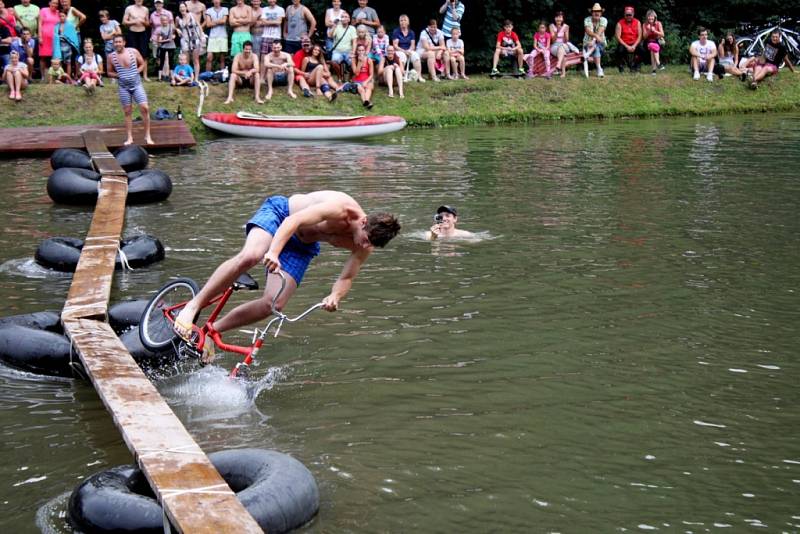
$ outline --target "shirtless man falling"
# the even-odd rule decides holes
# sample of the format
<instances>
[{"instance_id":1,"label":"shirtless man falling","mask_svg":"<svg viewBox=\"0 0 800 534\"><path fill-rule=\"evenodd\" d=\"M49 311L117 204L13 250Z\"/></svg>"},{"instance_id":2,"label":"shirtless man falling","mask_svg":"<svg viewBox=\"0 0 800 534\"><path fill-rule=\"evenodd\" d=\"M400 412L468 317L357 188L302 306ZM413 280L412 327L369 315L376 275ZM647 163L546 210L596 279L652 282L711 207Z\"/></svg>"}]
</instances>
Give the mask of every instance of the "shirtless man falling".
<instances>
[{"instance_id":1,"label":"shirtless man falling","mask_svg":"<svg viewBox=\"0 0 800 534\"><path fill-rule=\"evenodd\" d=\"M192 321L202 307L232 284L240 275L259 263L264 263L270 274L280 270L287 274L286 287L276 305L279 310L283 308L300 283L311 260L320 253L320 240L351 252L329 295L323 301L324 309L335 312L341 299L348 293L359 270L375 247L383 247L400 231L400 224L392 214L381 212L367 215L353 198L344 193L335 191L316 191L305 194L295 194L290 197L274 196L267 198L246 226L246 241L240 252L220 265L202 289L181 311L174 324L175 332L182 337L189 338L193 326ZM282 285L278 275L268 274L265 291L259 299L240 305L214 323L215 330L223 332L261 320L272 313L272 300Z\"/></svg>"},{"instance_id":2,"label":"shirtless man falling","mask_svg":"<svg viewBox=\"0 0 800 534\"><path fill-rule=\"evenodd\" d=\"M233 96L236 86L251 85L254 89L255 101L260 104L265 103L260 97L260 92L261 80L259 72L259 64L257 55L252 52L252 42L246 41L243 45L243 51L235 56L232 64L231 73L228 85L228 97L224 104L229 104L233 102Z\"/></svg>"}]
</instances>

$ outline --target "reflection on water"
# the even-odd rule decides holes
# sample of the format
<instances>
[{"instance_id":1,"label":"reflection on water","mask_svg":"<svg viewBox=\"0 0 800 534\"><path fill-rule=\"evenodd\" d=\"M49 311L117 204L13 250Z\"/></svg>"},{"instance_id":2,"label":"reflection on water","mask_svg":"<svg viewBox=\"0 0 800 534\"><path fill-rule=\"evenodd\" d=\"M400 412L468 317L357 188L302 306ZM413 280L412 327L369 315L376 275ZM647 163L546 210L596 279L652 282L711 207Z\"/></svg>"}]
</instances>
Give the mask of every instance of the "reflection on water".
<instances>
[{"instance_id":1,"label":"reflection on water","mask_svg":"<svg viewBox=\"0 0 800 534\"><path fill-rule=\"evenodd\" d=\"M154 165L172 174L175 190L169 202L127 209L125 232L155 234L168 249L165 262L116 276L112 299L142 298L176 275L202 280L243 244L243 224L268 194L321 189L346 190L368 209L398 212L404 233L368 260L340 312L312 314L267 342L254 369L255 389L243 388L225 377L236 358L225 356L215 366L156 382L168 401L206 451L249 446L273 448L292 454L309 466L321 486L322 510L309 532L597 531L626 530L693 531L751 527L791 531L800 529L800 441L796 435L798 321L800 189L794 170L800 163L800 117L775 115L414 131L362 142L310 144L231 139L203 144L196 152L158 156ZM81 382L40 380L3 370L0 415L5 461L0 468L0 524L8 531L31 530L36 511L97 470L132 460L90 385ZM6 315L61 307L70 277L41 277L21 267L46 236L84 236L91 218L85 210L52 206L44 193L46 161L2 162L8 194L1 199L0 284ZM286 311L290 316L326 296L347 255L325 246ZM479 232L480 242L424 241L434 208L443 203L458 207L462 228Z\"/></svg>"}]
</instances>

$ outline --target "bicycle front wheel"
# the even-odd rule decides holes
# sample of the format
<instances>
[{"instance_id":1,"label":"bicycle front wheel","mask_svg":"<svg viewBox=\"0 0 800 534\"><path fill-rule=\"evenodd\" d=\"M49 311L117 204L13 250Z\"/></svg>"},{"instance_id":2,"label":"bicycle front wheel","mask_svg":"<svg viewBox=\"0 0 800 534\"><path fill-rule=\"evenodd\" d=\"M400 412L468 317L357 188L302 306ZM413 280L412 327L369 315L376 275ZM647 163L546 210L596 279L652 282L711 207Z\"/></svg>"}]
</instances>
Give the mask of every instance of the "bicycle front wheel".
<instances>
[{"instance_id":1,"label":"bicycle front wheel","mask_svg":"<svg viewBox=\"0 0 800 534\"><path fill-rule=\"evenodd\" d=\"M173 342L177 337L173 329L174 320L187 302L193 298L199 291L198 285L190 278L181 278L164 285L150 300L144 310L139 323L139 336L142 343L149 350L157 352L162 350Z\"/></svg>"}]
</instances>

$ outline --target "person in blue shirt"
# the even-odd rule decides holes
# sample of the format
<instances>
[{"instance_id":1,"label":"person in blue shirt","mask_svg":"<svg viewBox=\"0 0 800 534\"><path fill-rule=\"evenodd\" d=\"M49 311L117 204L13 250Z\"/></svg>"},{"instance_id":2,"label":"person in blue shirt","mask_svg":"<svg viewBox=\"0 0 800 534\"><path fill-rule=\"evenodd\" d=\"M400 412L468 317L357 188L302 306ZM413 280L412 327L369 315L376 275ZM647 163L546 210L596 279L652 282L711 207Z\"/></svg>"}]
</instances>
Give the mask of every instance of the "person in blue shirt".
<instances>
[{"instance_id":1,"label":"person in blue shirt","mask_svg":"<svg viewBox=\"0 0 800 534\"><path fill-rule=\"evenodd\" d=\"M188 55L180 52L178 60L179 64L175 66L171 76L171 86L190 86L194 85L194 70L188 63Z\"/></svg>"},{"instance_id":2,"label":"person in blue shirt","mask_svg":"<svg viewBox=\"0 0 800 534\"><path fill-rule=\"evenodd\" d=\"M417 49L416 35L414 31L410 29L410 21L408 16L404 14L399 17L399 27L394 30L391 37L392 43L396 50L405 72L408 73L408 61L413 65L415 76L418 81L423 82L421 62Z\"/></svg>"},{"instance_id":3,"label":"person in blue shirt","mask_svg":"<svg viewBox=\"0 0 800 534\"><path fill-rule=\"evenodd\" d=\"M460 29L461 24L461 20L464 14L465 8L464 4L459 0L446 0L439 10L440 14L444 14L444 18L442 27L442 31L446 38L450 39L452 30L457 28Z\"/></svg>"}]
</instances>

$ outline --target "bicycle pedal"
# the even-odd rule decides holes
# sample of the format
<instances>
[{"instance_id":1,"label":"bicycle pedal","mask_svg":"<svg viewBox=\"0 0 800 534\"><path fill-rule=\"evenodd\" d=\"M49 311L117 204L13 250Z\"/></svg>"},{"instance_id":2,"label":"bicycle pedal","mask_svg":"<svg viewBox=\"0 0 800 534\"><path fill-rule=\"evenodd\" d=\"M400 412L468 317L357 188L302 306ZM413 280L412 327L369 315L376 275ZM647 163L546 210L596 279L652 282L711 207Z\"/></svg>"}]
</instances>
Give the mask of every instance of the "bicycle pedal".
<instances>
[{"instance_id":1,"label":"bicycle pedal","mask_svg":"<svg viewBox=\"0 0 800 534\"><path fill-rule=\"evenodd\" d=\"M184 360L191 358L200 360L203 354L199 351L192 345L182 342L179 346L177 351L179 359Z\"/></svg>"}]
</instances>

